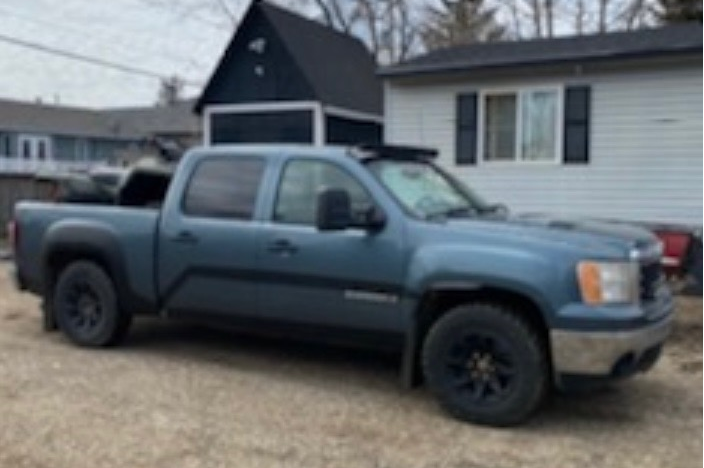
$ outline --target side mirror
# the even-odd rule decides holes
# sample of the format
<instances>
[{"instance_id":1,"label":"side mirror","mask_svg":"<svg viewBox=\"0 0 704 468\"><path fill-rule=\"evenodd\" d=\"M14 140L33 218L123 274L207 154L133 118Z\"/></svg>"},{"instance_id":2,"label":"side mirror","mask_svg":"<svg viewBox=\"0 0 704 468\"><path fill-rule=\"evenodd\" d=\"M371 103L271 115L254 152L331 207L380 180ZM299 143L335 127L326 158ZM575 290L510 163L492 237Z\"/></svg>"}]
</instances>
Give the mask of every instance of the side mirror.
<instances>
[{"instance_id":1,"label":"side mirror","mask_svg":"<svg viewBox=\"0 0 704 468\"><path fill-rule=\"evenodd\" d=\"M364 226L359 226L372 232L377 232L382 230L386 224L387 219L383 211L382 211L376 207L371 207L365 216Z\"/></svg>"},{"instance_id":2,"label":"side mirror","mask_svg":"<svg viewBox=\"0 0 704 468\"><path fill-rule=\"evenodd\" d=\"M338 188L326 188L318 194L317 201L316 226L321 231L328 231L343 230L349 228L355 228L364 229L371 232L377 232L383 229L386 224L386 217L384 213L376 207L372 207L362 216L353 216L350 197L346 190Z\"/></svg>"},{"instance_id":3,"label":"side mirror","mask_svg":"<svg viewBox=\"0 0 704 468\"><path fill-rule=\"evenodd\" d=\"M318 194L317 201L316 226L319 230L323 231L344 230L352 225L351 203L349 194L346 190L337 188L326 188Z\"/></svg>"}]
</instances>

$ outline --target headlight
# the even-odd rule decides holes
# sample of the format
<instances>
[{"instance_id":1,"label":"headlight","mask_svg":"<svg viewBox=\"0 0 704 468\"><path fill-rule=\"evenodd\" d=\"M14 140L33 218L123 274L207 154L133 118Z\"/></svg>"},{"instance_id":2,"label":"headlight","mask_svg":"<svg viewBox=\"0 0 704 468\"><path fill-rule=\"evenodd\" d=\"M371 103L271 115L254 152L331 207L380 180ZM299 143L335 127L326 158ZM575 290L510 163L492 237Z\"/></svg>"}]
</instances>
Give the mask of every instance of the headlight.
<instances>
[{"instance_id":1,"label":"headlight","mask_svg":"<svg viewBox=\"0 0 704 468\"><path fill-rule=\"evenodd\" d=\"M639 296L639 272L637 263L625 262L606 262L584 261L578 264L577 275L582 298L584 302L592 305L620 303L636 303Z\"/></svg>"}]
</instances>

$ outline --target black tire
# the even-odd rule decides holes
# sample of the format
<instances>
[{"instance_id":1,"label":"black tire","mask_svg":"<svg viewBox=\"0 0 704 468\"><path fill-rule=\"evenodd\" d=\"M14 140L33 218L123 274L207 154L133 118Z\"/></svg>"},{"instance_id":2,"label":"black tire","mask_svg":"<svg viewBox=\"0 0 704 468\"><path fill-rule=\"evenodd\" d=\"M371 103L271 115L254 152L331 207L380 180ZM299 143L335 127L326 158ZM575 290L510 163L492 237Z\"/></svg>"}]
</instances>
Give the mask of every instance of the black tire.
<instances>
[{"instance_id":1,"label":"black tire","mask_svg":"<svg viewBox=\"0 0 704 468\"><path fill-rule=\"evenodd\" d=\"M75 261L61 271L53 292L53 313L59 328L71 341L80 346L93 347L103 347L116 344L125 337L131 322L131 315L120 310L113 282L106 272L98 265L90 261Z\"/></svg>"},{"instance_id":2,"label":"black tire","mask_svg":"<svg viewBox=\"0 0 704 468\"><path fill-rule=\"evenodd\" d=\"M435 322L426 336L422 351L422 365L426 383L443 408L456 418L470 422L494 426L509 426L523 422L542 402L548 389L549 373L547 354L539 336L529 324L519 318L517 313L498 305L477 303L459 306L447 312Z\"/></svg>"}]
</instances>

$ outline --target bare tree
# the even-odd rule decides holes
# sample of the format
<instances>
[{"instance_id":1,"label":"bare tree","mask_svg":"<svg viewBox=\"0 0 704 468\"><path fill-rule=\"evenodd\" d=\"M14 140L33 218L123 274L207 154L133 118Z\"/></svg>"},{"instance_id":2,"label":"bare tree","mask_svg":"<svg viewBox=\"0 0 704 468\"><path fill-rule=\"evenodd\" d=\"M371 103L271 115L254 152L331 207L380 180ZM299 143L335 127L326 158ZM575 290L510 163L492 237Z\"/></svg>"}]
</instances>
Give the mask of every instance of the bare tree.
<instances>
[{"instance_id":1,"label":"bare tree","mask_svg":"<svg viewBox=\"0 0 704 468\"><path fill-rule=\"evenodd\" d=\"M584 33L586 24L586 8L583 0L577 0L575 7L575 12L573 20L573 27L575 34L580 35Z\"/></svg>"},{"instance_id":2,"label":"bare tree","mask_svg":"<svg viewBox=\"0 0 704 468\"><path fill-rule=\"evenodd\" d=\"M176 75L172 76L161 80L158 96L157 105L160 106L169 106L174 104L183 99L183 92L185 83L183 79Z\"/></svg>"},{"instance_id":3,"label":"bare tree","mask_svg":"<svg viewBox=\"0 0 704 468\"><path fill-rule=\"evenodd\" d=\"M539 0L530 0L530 10L532 18L533 24L534 33L536 37L543 37L543 13L542 2Z\"/></svg>"},{"instance_id":4,"label":"bare tree","mask_svg":"<svg viewBox=\"0 0 704 468\"><path fill-rule=\"evenodd\" d=\"M378 61L386 63L405 59L419 45L418 36L419 13L427 0L268 0L281 6L291 8L315 19L326 25L343 32L357 37L365 43ZM235 28L239 23L242 13L251 0L141 0L153 6L176 9L186 16L195 17L216 27Z\"/></svg>"},{"instance_id":5,"label":"bare tree","mask_svg":"<svg viewBox=\"0 0 704 468\"><path fill-rule=\"evenodd\" d=\"M525 37L553 37L556 32L555 23L560 19L566 19L558 11L564 1L571 4L572 0L530 0L494 0L492 3L502 19L502 24L507 27L507 35L519 39Z\"/></svg>"},{"instance_id":6,"label":"bare tree","mask_svg":"<svg viewBox=\"0 0 704 468\"><path fill-rule=\"evenodd\" d=\"M610 0L598 0L598 19L597 30L600 34L606 32L607 28L607 23L608 9Z\"/></svg>"},{"instance_id":7,"label":"bare tree","mask_svg":"<svg viewBox=\"0 0 704 468\"><path fill-rule=\"evenodd\" d=\"M546 36L549 37L553 37L554 33L554 0L544 0L543 9L545 14Z\"/></svg>"},{"instance_id":8,"label":"bare tree","mask_svg":"<svg viewBox=\"0 0 704 468\"><path fill-rule=\"evenodd\" d=\"M355 35L364 41L378 61L384 63L395 62L407 58L417 44L418 38L417 12L421 10L419 0L296 0L300 4L313 6L318 10L321 21L325 24L349 34Z\"/></svg>"},{"instance_id":9,"label":"bare tree","mask_svg":"<svg viewBox=\"0 0 704 468\"><path fill-rule=\"evenodd\" d=\"M499 9L499 15L509 30L509 35L517 38L532 37L552 37L558 34L583 34L602 33L620 30L630 30L649 26L655 23L652 12L654 3L671 0L493 0Z\"/></svg>"}]
</instances>

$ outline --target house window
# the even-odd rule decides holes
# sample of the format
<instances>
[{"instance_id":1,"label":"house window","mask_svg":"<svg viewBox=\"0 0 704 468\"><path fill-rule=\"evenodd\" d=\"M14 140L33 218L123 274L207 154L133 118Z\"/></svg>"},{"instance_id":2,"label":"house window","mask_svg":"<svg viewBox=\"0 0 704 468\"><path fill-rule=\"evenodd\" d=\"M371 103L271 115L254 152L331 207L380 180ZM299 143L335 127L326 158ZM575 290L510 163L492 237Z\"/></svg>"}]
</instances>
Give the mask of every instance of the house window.
<instances>
[{"instance_id":1,"label":"house window","mask_svg":"<svg viewBox=\"0 0 704 468\"><path fill-rule=\"evenodd\" d=\"M485 96L485 127L484 150L483 155L485 161L503 161L515 159L515 152L517 135L516 117L517 99L515 94L494 94Z\"/></svg>"},{"instance_id":2,"label":"house window","mask_svg":"<svg viewBox=\"0 0 704 468\"><path fill-rule=\"evenodd\" d=\"M5 133L0 133L0 157L12 157L12 151L11 144L10 135Z\"/></svg>"},{"instance_id":3,"label":"house window","mask_svg":"<svg viewBox=\"0 0 704 468\"><path fill-rule=\"evenodd\" d=\"M545 161L556 161L558 156L559 130L559 115L561 103L561 95L557 89L529 89L516 91L484 93L482 101L483 117L482 148L480 153L485 162L507 162L522 161L526 162Z\"/></svg>"},{"instance_id":4,"label":"house window","mask_svg":"<svg viewBox=\"0 0 704 468\"><path fill-rule=\"evenodd\" d=\"M32 144L31 140L26 139L22 139L21 142L21 157L24 159L31 159L33 151L32 150Z\"/></svg>"}]
</instances>

